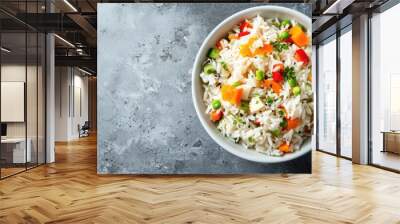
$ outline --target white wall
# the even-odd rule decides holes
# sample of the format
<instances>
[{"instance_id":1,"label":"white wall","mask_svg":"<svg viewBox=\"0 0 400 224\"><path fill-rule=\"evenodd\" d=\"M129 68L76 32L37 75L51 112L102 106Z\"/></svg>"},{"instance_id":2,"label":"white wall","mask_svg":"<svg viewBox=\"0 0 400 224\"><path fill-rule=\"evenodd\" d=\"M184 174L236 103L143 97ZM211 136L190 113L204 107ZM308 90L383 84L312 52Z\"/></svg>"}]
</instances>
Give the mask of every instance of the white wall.
<instances>
[{"instance_id":1,"label":"white wall","mask_svg":"<svg viewBox=\"0 0 400 224\"><path fill-rule=\"evenodd\" d=\"M56 67L56 80L55 84L56 88L55 95L55 141L67 141L79 138L78 125L83 125L88 119L88 77L75 68L69 67Z\"/></svg>"}]
</instances>

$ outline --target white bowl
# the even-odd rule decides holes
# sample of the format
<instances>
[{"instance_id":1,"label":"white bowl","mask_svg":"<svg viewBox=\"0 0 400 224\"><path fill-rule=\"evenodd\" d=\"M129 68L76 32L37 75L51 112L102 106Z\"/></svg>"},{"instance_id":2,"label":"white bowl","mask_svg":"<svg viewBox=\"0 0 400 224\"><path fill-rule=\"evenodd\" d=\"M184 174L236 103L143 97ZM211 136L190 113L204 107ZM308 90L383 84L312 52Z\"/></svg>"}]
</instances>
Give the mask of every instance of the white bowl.
<instances>
[{"instance_id":1,"label":"white bowl","mask_svg":"<svg viewBox=\"0 0 400 224\"><path fill-rule=\"evenodd\" d=\"M293 19L301 23L307 28L307 32L310 32L311 28L311 19L305 15L297 11L287 8L276 6L260 6L247 9L234 14L223 21L216 27L211 32L203 42L198 52L193 66L192 77L192 93L193 101L197 115L206 131L212 138L216 142L227 151L241 158L251 161L262 163L276 163L288 161L294 159L303 155L311 150L310 138L306 139L300 150L292 153L286 154L281 157L272 157L255 151L247 149L243 145L236 144L221 134L214 123L210 121L209 117L205 112L206 108L203 99L203 94L204 92L200 75L202 68L202 64L206 58L209 49L215 45L216 41L226 36L232 28L246 18L252 18L258 15L262 16L264 18L270 18Z\"/></svg>"}]
</instances>

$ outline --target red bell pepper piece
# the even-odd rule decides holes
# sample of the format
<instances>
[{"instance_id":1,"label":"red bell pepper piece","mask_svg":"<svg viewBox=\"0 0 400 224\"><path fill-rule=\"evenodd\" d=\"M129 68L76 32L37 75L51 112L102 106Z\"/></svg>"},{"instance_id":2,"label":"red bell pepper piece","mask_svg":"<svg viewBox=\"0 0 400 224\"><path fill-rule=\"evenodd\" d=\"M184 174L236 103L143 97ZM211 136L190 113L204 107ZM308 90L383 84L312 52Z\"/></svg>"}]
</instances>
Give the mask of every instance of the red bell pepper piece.
<instances>
[{"instance_id":1,"label":"red bell pepper piece","mask_svg":"<svg viewBox=\"0 0 400 224\"><path fill-rule=\"evenodd\" d=\"M237 35L240 37L245 36L251 33L247 31L242 31L244 32L241 32Z\"/></svg>"},{"instance_id":2,"label":"red bell pepper piece","mask_svg":"<svg viewBox=\"0 0 400 224\"><path fill-rule=\"evenodd\" d=\"M307 65L309 63L309 59L307 55L303 49L299 49L295 52L294 59L295 57L296 61L301 62L303 62L304 65Z\"/></svg>"},{"instance_id":3,"label":"red bell pepper piece","mask_svg":"<svg viewBox=\"0 0 400 224\"><path fill-rule=\"evenodd\" d=\"M282 73L278 71L274 71L276 72L272 72L272 77L275 82L279 82L283 81L284 78L283 77Z\"/></svg>"},{"instance_id":4,"label":"red bell pepper piece","mask_svg":"<svg viewBox=\"0 0 400 224\"><path fill-rule=\"evenodd\" d=\"M249 27L250 29L251 25L251 24L246 21L244 21L240 24L239 29L240 27L240 32L244 32L242 31L247 27Z\"/></svg>"}]
</instances>

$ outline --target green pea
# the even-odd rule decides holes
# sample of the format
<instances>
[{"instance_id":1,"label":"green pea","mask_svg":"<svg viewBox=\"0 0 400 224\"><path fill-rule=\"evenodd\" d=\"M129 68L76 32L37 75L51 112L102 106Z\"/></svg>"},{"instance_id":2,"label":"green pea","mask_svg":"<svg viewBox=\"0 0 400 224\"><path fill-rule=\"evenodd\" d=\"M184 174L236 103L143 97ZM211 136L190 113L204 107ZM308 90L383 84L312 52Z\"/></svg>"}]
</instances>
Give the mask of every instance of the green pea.
<instances>
[{"instance_id":1,"label":"green pea","mask_svg":"<svg viewBox=\"0 0 400 224\"><path fill-rule=\"evenodd\" d=\"M220 108L221 107L221 103L220 100L213 100L212 103L212 108L216 110Z\"/></svg>"},{"instance_id":2,"label":"green pea","mask_svg":"<svg viewBox=\"0 0 400 224\"><path fill-rule=\"evenodd\" d=\"M292 25L291 24L290 20L288 19L286 19L281 22L281 27L284 27Z\"/></svg>"},{"instance_id":3,"label":"green pea","mask_svg":"<svg viewBox=\"0 0 400 224\"><path fill-rule=\"evenodd\" d=\"M215 48L211 48L208 53L208 57L212 58L213 59L217 59L215 58L219 57L219 50Z\"/></svg>"},{"instance_id":4,"label":"green pea","mask_svg":"<svg viewBox=\"0 0 400 224\"><path fill-rule=\"evenodd\" d=\"M260 81L264 80L265 75L264 71L261 70L257 70L256 73L256 77L255 75L256 79L256 80Z\"/></svg>"},{"instance_id":5,"label":"green pea","mask_svg":"<svg viewBox=\"0 0 400 224\"><path fill-rule=\"evenodd\" d=\"M216 71L213 65L211 64L207 64L205 65L203 70L205 74L212 74L216 72Z\"/></svg>"},{"instance_id":6,"label":"green pea","mask_svg":"<svg viewBox=\"0 0 400 224\"><path fill-rule=\"evenodd\" d=\"M297 81L295 79L291 78L288 80L288 85L289 83L290 87L295 87L297 85Z\"/></svg>"},{"instance_id":7,"label":"green pea","mask_svg":"<svg viewBox=\"0 0 400 224\"><path fill-rule=\"evenodd\" d=\"M283 31L285 32L280 33L278 37L280 37L278 38L284 40L287 39L289 37L289 33L287 31Z\"/></svg>"},{"instance_id":8,"label":"green pea","mask_svg":"<svg viewBox=\"0 0 400 224\"><path fill-rule=\"evenodd\" d=\"M294 86L296 87L293 87L292 91L295 96L300 95L301 91L300 87L298 86Z\"/></svg>"}]
</instances>

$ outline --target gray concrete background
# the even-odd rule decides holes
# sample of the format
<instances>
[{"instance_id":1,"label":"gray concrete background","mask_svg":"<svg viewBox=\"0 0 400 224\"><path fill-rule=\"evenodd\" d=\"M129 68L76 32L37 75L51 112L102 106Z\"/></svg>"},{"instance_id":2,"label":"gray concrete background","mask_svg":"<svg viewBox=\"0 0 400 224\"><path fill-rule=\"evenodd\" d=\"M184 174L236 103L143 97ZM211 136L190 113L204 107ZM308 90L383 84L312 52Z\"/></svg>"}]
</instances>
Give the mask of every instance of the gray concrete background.
<instances>
[{"instance_id":1,"label":"gray concrete background","mask_svg":"<svg viewBox=\"0 0 400 224\"><path fill-rule=\"evenodd\" d=\"M258 164L241 159L227 152L217 145L207 134L197 118L191 98L191 69L197 52L202 42L211 30L225 18L239 11L262 3L206 3L171 4L149 3L98 4L98 11L98 169L99 174L228 174L251 173L311 173L311 153L297 159L286 163L267 165ZM276 4L294 9L311 16L311 4Z\"/></svg>"}]
</instances>

